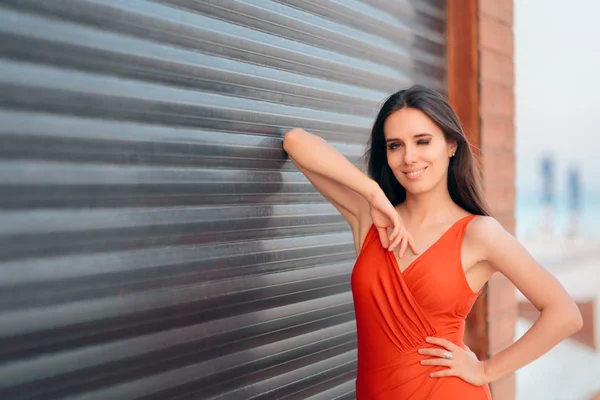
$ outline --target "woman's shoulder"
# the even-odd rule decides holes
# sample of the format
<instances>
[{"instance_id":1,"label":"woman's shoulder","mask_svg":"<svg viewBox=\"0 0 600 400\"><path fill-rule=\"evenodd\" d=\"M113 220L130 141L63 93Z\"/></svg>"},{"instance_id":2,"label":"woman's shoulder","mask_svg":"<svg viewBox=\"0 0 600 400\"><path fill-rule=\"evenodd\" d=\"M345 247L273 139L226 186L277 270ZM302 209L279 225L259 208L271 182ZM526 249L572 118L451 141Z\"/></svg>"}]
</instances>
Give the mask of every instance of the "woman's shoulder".
<instances>
[{"instance_id":1,"label":"woman's shoulder","mask_svg":"<svg viewBox=\"0 0 600 400\"><path fill-rule=\"evenodd\" d=\"M483 233L490 231L493 231L500 228L504 229L499 221L492 216L484 215L470 214L474 217L469 225L473 231L483 231Z\"/></svg>"},{"instance_id":2,"label":"woman's shoulder","mask_svg":"<svg viewBox=\"0 0 600 400\"><path fill-rule=\"evenodd\" d=\"M500 222L493 217L484 215L477 215L473 218L471 218L464 232L463 240L461 245L464 258L468 258L464 254L468 254L470 259L475 264L481 261L490 261L492 254L497 251L498 246L502 243L506 243L506 239L511 235L505 229Z\"/></svg>"},{"instance_id":3,"label":"woman's shoulder","mask_svg":"<svg viewBox=\"0 0 600 400\"><path fill-rule=\"evenodd\" d=\"M499 237L506 235L508 232L501 223L492 216L480 215L475 215L470 221L465 231L465 240L485 246L493 245Z\"/></svg>"}]
</instances>

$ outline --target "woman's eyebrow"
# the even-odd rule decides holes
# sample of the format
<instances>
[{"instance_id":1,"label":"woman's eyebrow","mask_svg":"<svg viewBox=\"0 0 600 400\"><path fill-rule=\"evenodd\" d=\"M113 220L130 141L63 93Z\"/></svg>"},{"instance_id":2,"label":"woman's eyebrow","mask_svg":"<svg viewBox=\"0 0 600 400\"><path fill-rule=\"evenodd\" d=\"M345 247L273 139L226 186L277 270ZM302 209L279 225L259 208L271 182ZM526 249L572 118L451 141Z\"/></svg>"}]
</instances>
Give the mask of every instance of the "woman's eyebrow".
<instances>
[{"instance_id":1,"label":"woman's eyebrow","mask_svg":"<svg viewBox=\"0 0 600 400\"><path fill-rule=\"evenodd\" d=\"M413 139L425 137L433 137L433 135L429 133L418 133L413 136ZM387 142L398 141L402 141L402 139L396 138L389 138L384 142L389 143Z\"/></svg>"},{"instance_id":2,"label":"woman's eyebrow","mask_svg":"<svg viewBox=\"0 0 600 400\"><path fill-rule=\"evenodd\" d=\"M433 135L428 133L420 133L415 135L414 134L413 138L430 137L434 136Z\"/></svg>"}]
</instances>

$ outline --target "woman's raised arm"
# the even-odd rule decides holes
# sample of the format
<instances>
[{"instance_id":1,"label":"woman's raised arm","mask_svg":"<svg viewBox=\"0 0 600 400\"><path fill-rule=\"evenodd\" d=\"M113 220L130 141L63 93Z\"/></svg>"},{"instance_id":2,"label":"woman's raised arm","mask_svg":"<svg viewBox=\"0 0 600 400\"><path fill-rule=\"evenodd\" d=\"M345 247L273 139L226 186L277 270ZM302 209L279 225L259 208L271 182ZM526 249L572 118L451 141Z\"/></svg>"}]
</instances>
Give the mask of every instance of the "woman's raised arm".
<instances>
[{"instance_id":1,"label":"woman's raised arm","mask_svg":"<svg viewBox=\"0 0 600 400\"><path fill-rule=\"evenodd\" d=\"M296 166L322 195L342 214L351 227L357 244L358 238L363 236L372 223L376 224L383 247L391 249L399 245L401 254L409 244L416 254L411 236L405 231L400 217L377 183L371 179L323 139L301 129L296 128L286 133L282 146ZM392 228L392 232L388 236L387 227Z\"/></svg>"}]
</instances>

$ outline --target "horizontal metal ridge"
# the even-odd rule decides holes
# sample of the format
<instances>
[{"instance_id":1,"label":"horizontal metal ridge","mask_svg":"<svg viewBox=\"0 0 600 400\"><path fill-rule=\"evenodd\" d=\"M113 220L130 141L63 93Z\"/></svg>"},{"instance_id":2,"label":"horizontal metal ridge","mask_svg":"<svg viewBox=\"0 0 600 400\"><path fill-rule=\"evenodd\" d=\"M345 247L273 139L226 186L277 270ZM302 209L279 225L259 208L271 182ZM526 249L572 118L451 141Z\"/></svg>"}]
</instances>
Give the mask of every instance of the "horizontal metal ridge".
<instances>
[{"instance_id":1,"label":"horizontal metal ridge","mask_svg":"<svg viewBox=\"0 0 600 400\"><path fill-rule=\"evenodd\" d=\"M263 227L278 227L288 222L287 218L297 219L315 217L327 218L334 215L337 221L343 219L330 203L311 204L287 204L267 206L262 205L250 206L222 206L174 208L167 207L151 208L91 209L68 210L54 209L41 209L24 211L0 212L0 238L15 235L22 237L26 235L56 234L65 233L81 234L89 230L105 230L109 231L134 228L145 229L153 226L166 228L190 223L209 224L209 228L217 233L230 229L246 229L236 225L241 222L245 224L249 220L270 218L263 222Z\"/></svg>"},{"instance_id":2,"label":"horizontal metal ridge","mask_svg":"<svg viewBox=\"0 0 600 400\"><path fill-rule=\"evenodd\" d=\"M180 204L186 199L192 204L211 204L210 197L221 197L220 204L236 204L241 196L251 195L258 201L272 196L272 203L279 203L278 199L294 197L296 203L303 201L306 196L313 194L319 202L323 202L323 198L300 172L274 171L244 171L200 168L127 166L106 164L76 164L57 162L25 162L21 161L7 162L0 162L0 186L6 194L11 194L5 201L24 202L35 202L41 192L46 194L46 206L51 206L51 199L60 200L63 207L67 205L76 207L78 200L85 200L87 205L94 204L98 208L116 201L125 206L132 203L138 206L151 205L151 199L165 197L161 204L167 206L170 198Z\"/></svg>"},{"instance_id":3,"label":"horizontal metal ridge","mask_svg":"<svg viewBox=\"0 0 600 400\"><path fill-rule=\"evenodd\" d=\"M126 80L108 76L101 76L30 64L2 61L3 73L0 77L0 105L13 108L52 111L63 114L139 120L184 126L189 125L211 129L235 128L236 124L247 124L263 132L271 125L274 131L276 125L298 126L343 132L347 134L364 135L372 121L367 118L263 102L249 102L238 98L211 93L188 90L137 81Z\"/></svg>"},{"instance_id":4,"label":"horizontal metal ridge","mask_svg":"<svg viewBox=\"0 0 600 400\"><path fill-rule=\"evenodd\" d=\"M19 384L18 380L36 380L52 375L57 375L106 363L107 364L123 358L132 358L171 347L175 348L188 342L205 343L199 350L207 350L202 347L208 344L216 345L219 336L223 341L217 346L232 344L240 340L239 334L234 336L234 331L243 326L247 334L246 341L268 333L264 330L279 325L279 330L297 327L323 319L332 318L353 312L350 300L347 293L339 293L331 295L278 306L232 316L225 316L210 323L203 322L187 326L181 326L176 329L160 330L131 337L118 337L107 335L102 342L91 337L86 341L80 340L86 336L71 335L71 341L63 344L57 340L53 350L64 349L50 354L37 353L42 360L34 358L24 358L13 366L0 366L0 388ZM348 321L343 324L337 323L327 327L331 334L338 332L353 332L353 317L348 315ZM46 344L42 339L41 343L30 344L29 348L35 347L44 348ZM36 365L45 375L36 376L34 369ZM31 371L29 375L17 373L20 368ZM1 353L15 353L15 349L7 348ZM236 351L227 350L225 346L224 357ZM242 349L251 349L253 345L245 345ZM312 330L308 330L302 334L311 334ZM338 313L332 314L332 309L337 309ZM15 373L22 377L9 376ZM70 359L77 362L64 362ZM271 342L263 341L267 346ZM72 345L65 349L65 344Z\"/></svg>"},{"instance_id":5,"label":"horizontal metal ridge","mask_svg":"<svg viewBox=\"0 0 600 400\"><path fill-rule=\"evenodd\" d=\"M340 374L354 372L356 368L356 363L354 359L356 352L352 347L356 343L350 342L337 348L329 349L299 362L291 363L285 363L278 367L279 374L272 377L264 377L265 374L259 374L261 379L252 387L245 385L240 385L236 388L227 390L214 397L208 397L214 399L225 399L233 397L246 398L254 393L268 393L276 398L285 398L286 395L299 394L305 391L318 382L326 381ZM312 361L314 368L307 364Z\"/></svg>"},{"instance_id":6,"label":"horizontal metal ridge","mask_svg":"<svg viewBox=\"0 0 600 400\"><path fill-rule=\"evenodd\" d=\"M53 162L0 161L0 188L6 196L0 199L0 204L8 208L15 208L39 206L46 207L76 207L85 205L89 207L135 206L144 207L151 206L225 204L253 203L312 202L324 202L323 198L300 172L235 170L181 167L130 166L106 164L84 164Z\"/></svg>"},{"instance_id":7,"label":"horizontal metal ridge","mask_svg":"<svg viewBox=\"0 0 600 400\"><path fill-rule=\"evenodd\" d=\"M93 163L150 165L215 167L233 169L285 170L290 171L297 170L286 158L281 137L274 137L213 131L183 127L161 126L129 122L73 117L67 118L50 114L0 110L0 156L12 159L63 161ZM366 148L365 143L339 142L329 140L330 144L357 165L363 156Z\"/></svg>"},{"instance_id":8,"label":"horizontal metal ridge","mask_svg":"<svg viewBox=\"0 0 600 400\"><path fill-rule=\"evenodd\" d=\"M0 212L0 260L76 254L189 244L203 245L220 242L235 242L248 239L259 240L314 234L334 233L347 230L347 224L330 203L312 203L265 206L238 206L137 208L123 209L53 209ZM0 280L0 286L10 281L10 273ZM33 275L27 279L35 279Z\"/></svg>"},{"instance_id":9,"label":"horizontal metal ridge","mask_svg":"<svg viewBox=\"0 0 600 400\"><path fill-rule=\"evenodd\" d=\"M365 0L365 2L409 24L412 29L420 31L431 31L440 35L445 24L446 15L445 0L397 0L393 1L379 0ZM445 39L441 38L442 42Z\"/></svg>"},{"instance_id":10,"label":"horizontal metal ridge","mask_svg":"<svg viewBox=\"0 0 600 400\"><path fill-rule=\"evenodd\" d=\"M162 185L188 184L199 185L217 185L238 184L240 188L244 184L292 184L311 185L301 172L283 171L245 171L210 168L147 166L131 165L97 164L88 163L82 164L63 162L26 161L18 160L12 162L0 161L0 184L21 186L50 184L55 185L84 185L88 186L103 185L142 185L147 184Z\"/></svg>"},{"instance_id":11,"label":"horizontal metal ridge","mask_svg":"<svg viewBox=\"0 0 600 400\"><path fill-rule=\"evenodd\" d=\"M334 20L349 26L392 40L409 43L419 37L432 42L440 44L444 42L443 31L437 26L426 28L422 23L418 24L411 21L414 11L407 15L391 13L382 9L382 4L369 1L345 0L316 1L312 0L276 0L277 2L291 6L301 10L319 15L325 18ZM404 10L415 10L414 6L402 4ZM406 0L399 0L398 3L406 3Z\"/></svg>"},{"instance_id":12,"label":"horizontal metal ridge","mask_svg":"<svg viewBox=\"0 0 600 400\"><path fill-rule=\"evenodd\" d=\"M0 14L0 31L6 37L0 44L0 49L6 58L59 66L67 64L72 68L136 79L221 93L229 93L234 96L298 106L371 116L378 103L386 94L382 91L375 91L329 80L214 56L124 35L103 31L73 23L60 22L37 16L7 11Z\"/></svg>"},{"instance_id":13,"label":"horizontal metal ridge","mask_svg":"<svg viewBox=\"0 0 600 400\"><path fill-rule=\"evenodd\" d=\"M347 283L354 259L351 253L344 252L330 262L326 259L320 260L323 266L315 267L301 265L280 272L258 269L251 273L246 272L237 276L233 273L227 277L215 277L198 281L198 274L188 273L173 273L163 277L155 272L151 276L144 275L144 269L125 277L121 280L117 279L124 274L113 274L111 281L100 272L86 274L68 270L59 274L45 271L54 264L49 262L25 263L23 271L8 271L2 281L2 311L10 312L29 309L34 306L51 307L84 300L90 302L107 298L111 294L117 295L126 293L133 296L144 296L145 291L151 294L163 289L167 290L178 285L194 287L203 293L201 300L207 306L218 303L217 297L228 297L228 304L236 304L283 294L288 290L292 293L316 288L334 286ZM0 264L4 268L11 268L11 263ZM163 284L159 288L155 288L157 281ZM32 270L31 265L42 267ZM291 282L294 276L299 282ZM78 282L77 290L72 286Z\"/></svg>"},{"instance_id":14,"label":"horizontal metal ridge","mask_svg":"<svg viewBox=\"0 0 600 400\"><path fill-rule=\"evenodd\" d=\"M41 300L50 305L52 297L56 298L53 302L65 302L74 298L84 300L89 297L93 301L120 301L106 297L110 295L125 294L133 297L125 302L132 301L139 296L145 296L144 291L156 292L156 298L161 297L160 284L167 292L178 285L193 287L214 280L253 275L260 271L264 273L280 269L302 268L313 263L324 263L355 259L350 232L302 236L275 239L213 244L202 246L176 246L128 251L21 260L8 261L0 264L7 272L1 283L6 288L20 284L24 298L34 301L38 295L44 295ZM5 291L6 300L1 307L6 307L22 296ZM31 293L27 293L27 286L31 286ZM91 297L95 292L98 299ZM86 318L90 315L80 314ZM46 291L40 291L44 286Z\"/></svg>"},{"instance_id":15,"label":"horizontal metal ridge","mask_svg":"<svg viewBox=\"0 0 600 400\"><path fill-rule=\"evenodd\" d=\"M67 397L67 399L88 400L102 400L123 394L132 398L142 396L152 399L160 399L166 396L183 396L188 393L192 399L198 398L199 393L206 394L205 382L199 382L194 378L197 368L190 367L180 370L152 376L128 383L93 392L83 394L79 396ZM314 367L306 366L295 374L288 375L283 379L300 380L307 375L307 371L323 370L327 371L333 368L343 368L347 365L351 366L355 364L356 351L350 350L314 363ZM261 393L261 388L251 389L255 386L243 385L238 393L244 397L245 393L254 394ZM232 393L220 394L212 394L212 399L227 399L236 394L235 389ZM274 383L271 379L263 383L270 386ZM162 390L166 387L172 387L172 390ZM227 389L231 390L231 383ZM273 370L267 371L275 374Z\"/></svg>"},{"instance_id":16,"label":"horizontal metal ridge","mask_svg":"<svg viewBox=\"0 0 600 400\"><path fill-rule=\"evenodd\" d=\"M346 377L342 375L341 383L328 389L318 392L318 393L306 398L306 400L348 400L355 399L355 371L352 371L353 375Z\"/></svg>"},{"instance_id":17,"label":"horizontal metal ridge","mask_svg":"<svg viewBox=\"0 0 600 400\"><path fill-rule=\"evenodd\" d=\"M223 56L246 62L366 87L388 92L390 85L398 87L405 86L413 79L400 69L388 67L365 59L348 56L299 42L277 37L251 29L171 7L143 0L130 0L126 2L99 4L89 0L57 0L51 3L40 4L36 1L24 0L16 2L16 6L41 11L107 29L186 48L193 49L209 54Z\"/></svg>"},{"instance_id":18,"label":"horizontal metal ridge","mask_svg":"<svg viewBox=\"0 0 600 400\"><path fill-rule=\"evenodd\" d=\"M213 376L226 373L249 374L260 365L263 369L285 362L297 362L313 354L325 351L334 351L346 342L353 346L355 338L354 320L349 321L309 331L262 344L247 343L245 348L238 346L234 343L229 344L229 350L221 355L205 361L204 350L196 337L190 335L193 331L169 331L147 336L142 336L134 340L117 341L49 355L39 360L26 360L4 367L0 367L0 382L10 382L12 387L9 392L18 391L20 386L29 382L38 382L52 385L54 389L73 391L78 386L99 386L94 380L100 380L104 386L117 383L133 371L140 373L148 369L147 357L160 355L156 352L163 352L158 368L154 367L152 373L161 373L171 374L178 370L194 369L196 373L193 380L206 380ZM119 359L128 362L111 371L110 365ZM0 395L6 387L0 383ZM352 350L351 346L343 351ZM214 351L223 351L216 347ZM316 342L321 345L310 345ZM199 327L195 327L196 335ZM253 353L252 359L247 357ZM218 346L222 349L227 346Z\"/></svg>"},{"instance_id":19,"label":"horizontal metal ridge","mask_svg":"<svg viewBox=\"0 0 600 400\"><path fill-rule=\"evenodd\" d=\"M88 349L106 349L109 342L121 349L115 354L105 354L102 359L126 356L133 351L141 354L186 344L195 344L203 351L211 347L226 347L222 350L228 353L227 346L244 341L248 342L241 347L249 348L258 343L269 343L275 336L279 338L303 334L319 327L331 326L354 319L354 310L349 292L331 291L315 297L305 297L273 298L271 302L263 301L264 307L258 307L259 301L250 312L224 313L213 313L213 319L200 318L207 312L201 310L184 316L170 317L159 323L155 320L142 319L137 322L130 320L126 323L122 321L109 327L101 326L95 331L83 326L78 329L62 330L61 335L51 336L41 330L26 337L2 340L0 358L4 362L18 358L35 362L31 355L50 357L53 353L71 355L83 354ZM78 363L96 363L94 359L83 358ZM220 311L227 311L226 307Z\"/></svg>"},{"instance_id":20,"label":"horizontal metal ridge","mask_svg":"<svg viewBox=\"0 0 600 400\"><path fill-rule=\"evenodd\" d=\"M426 65L440 69L438 74L443 74L444 66L444 59L430 53L421 52L417 49L410 48L396 39L388 39L319 16L277 3L253 0L240 1L228 0L206 0L201 2L186 0L167 0L168 2L179 6L184 9L189 10L279 36L295 40L321 48L363 59L375 59L379 62L396 68L402 64L404 70L413 70L413 74L418 75L421 71L418 65Z\"/></svg>"}]
</instances>

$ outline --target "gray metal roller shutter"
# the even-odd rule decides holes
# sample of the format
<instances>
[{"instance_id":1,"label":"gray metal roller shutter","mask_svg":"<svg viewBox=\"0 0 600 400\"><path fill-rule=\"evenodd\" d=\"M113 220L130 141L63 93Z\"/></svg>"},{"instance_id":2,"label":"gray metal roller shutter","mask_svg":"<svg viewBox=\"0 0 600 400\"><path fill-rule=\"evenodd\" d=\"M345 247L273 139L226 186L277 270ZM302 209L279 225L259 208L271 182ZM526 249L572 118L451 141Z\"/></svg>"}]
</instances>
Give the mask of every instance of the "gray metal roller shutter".
<instances>
[{"instance_id":1,"label":"gray metal roller shutter","mask_svg":"<svg viewBox=\"0 0 600 400\"><path fill-rule=\"evenodd\" d=\"M349 277L355 258L351 235L343 220L283 155L280 136L291 127L300 126L325 137L352 160L358 163L377 107L389 93L418 81L445 92L444 9L443 1L391 0L354 1L180 0L0 0L0 398L147 399L300 399L354 398L355 327Z\"/></svg>"}]
</instances>

